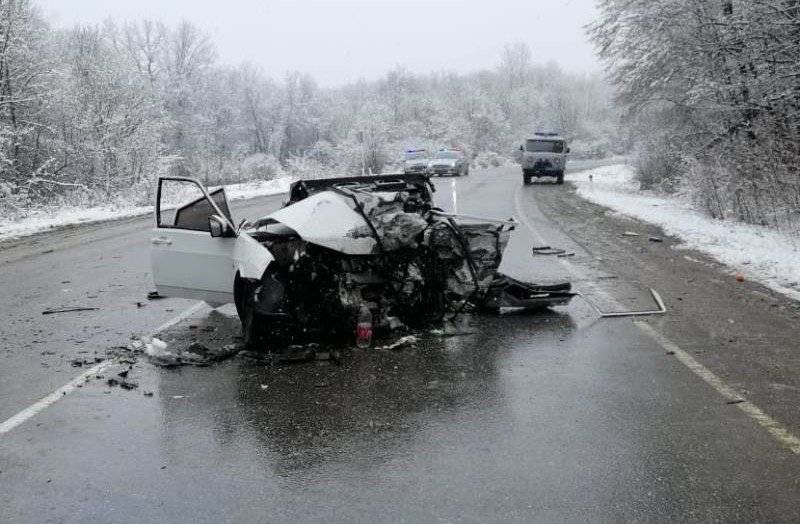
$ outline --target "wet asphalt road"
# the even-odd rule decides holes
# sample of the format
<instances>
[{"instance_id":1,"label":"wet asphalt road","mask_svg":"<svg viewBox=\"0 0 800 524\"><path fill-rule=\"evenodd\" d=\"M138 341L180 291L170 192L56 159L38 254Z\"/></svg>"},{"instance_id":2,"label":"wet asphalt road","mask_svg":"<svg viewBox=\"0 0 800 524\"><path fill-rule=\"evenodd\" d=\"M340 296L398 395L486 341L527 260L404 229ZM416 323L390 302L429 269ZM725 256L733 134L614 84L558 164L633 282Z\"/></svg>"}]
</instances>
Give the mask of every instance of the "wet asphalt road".
<instances>
[{"instance_id":1,"label":"wet asphalt road","mask_svg":"<svg viewBox=\"0 0 800 524\"><path fill-rule=\"evenodd\" d=\"M546 314L463 318L459 336L443 339L424 333L417 349L344 351L340 367L327 361L288 366L269 366L238 358L208 367L161 370L140 360L128 374L140 387L128 392L96 378L0 438L0 522L795 522L800 520L800 456L675 358L630 319L601 319L580 299ZM502 270L521 278L548 282L568 278L603 310L653 307L647 287L658 288L671 311L645 321L795 435L799 430L800 374L796 305L757 285L735 283L726 270L701 255L680 248L667 236L661 245L619 235L621 231L664 234L579 200L569 187L545 183L522 187L518 167L474 171L467 179L435 179L439 204L451 208L454 181L459 212L523 219L506 252ZM0 423L83 371L70 365L70 359L102 357L137 334L148 333L193 304L182 300L147 301L149 217L55 232L0 246L0 281L4 318L0 330ZM212 346L235 342L239 327L229 307L218 311L202 310L158 335L176 348L196 340ZM280 204L280 196L235 204L234 214L251 217ZM576 255L567 259L531 256L531 245L561 246ZM88 304L99 310L42 317L42 308ZM124 368L104 370L104 379Z\"/></svg>"}]
</instances>

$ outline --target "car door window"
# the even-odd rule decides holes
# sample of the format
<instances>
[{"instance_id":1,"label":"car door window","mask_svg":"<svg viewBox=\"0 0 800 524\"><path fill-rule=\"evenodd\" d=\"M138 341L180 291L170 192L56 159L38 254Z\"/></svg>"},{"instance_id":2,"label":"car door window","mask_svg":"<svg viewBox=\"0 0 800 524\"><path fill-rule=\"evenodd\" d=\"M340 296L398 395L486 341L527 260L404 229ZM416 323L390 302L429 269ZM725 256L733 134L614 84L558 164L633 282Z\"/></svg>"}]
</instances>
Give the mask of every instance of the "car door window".
<instances>
[{"instance_id":1,"label":"car door window","mask_svg":"<svg viewBox=\"0 0 800 524\"><path fill-rule=\"evenodd\" d=\"M195 181L184 179L163 179L159 181L157 209L157 225L161 228L171 228L198 231L209 231L208 218L213 215L221 215L230 220L230 212L223 188L218 188L209 193L210 200Z\"/></svg>"}]
</instances>

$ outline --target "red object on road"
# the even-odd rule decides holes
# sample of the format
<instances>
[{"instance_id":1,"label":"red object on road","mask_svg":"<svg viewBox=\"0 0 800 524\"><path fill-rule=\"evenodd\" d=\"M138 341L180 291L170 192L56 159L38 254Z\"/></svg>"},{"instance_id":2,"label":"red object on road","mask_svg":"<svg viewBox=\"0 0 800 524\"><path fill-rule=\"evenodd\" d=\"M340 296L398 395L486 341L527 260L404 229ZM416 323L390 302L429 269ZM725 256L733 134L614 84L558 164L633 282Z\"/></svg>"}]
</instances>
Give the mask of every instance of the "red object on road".
<instances>
[{"instance_id":1,"label":"red object on road","mask_svg":"<svg viewBox=\"0 0 800 524\"><path fill-rule=\"evenodd\" d=\"M358 318L356 333L356 339L357 347L365 349L370 347L373 334L372 313L366 305L362 305Z\"/></svg>"}]
</instances>

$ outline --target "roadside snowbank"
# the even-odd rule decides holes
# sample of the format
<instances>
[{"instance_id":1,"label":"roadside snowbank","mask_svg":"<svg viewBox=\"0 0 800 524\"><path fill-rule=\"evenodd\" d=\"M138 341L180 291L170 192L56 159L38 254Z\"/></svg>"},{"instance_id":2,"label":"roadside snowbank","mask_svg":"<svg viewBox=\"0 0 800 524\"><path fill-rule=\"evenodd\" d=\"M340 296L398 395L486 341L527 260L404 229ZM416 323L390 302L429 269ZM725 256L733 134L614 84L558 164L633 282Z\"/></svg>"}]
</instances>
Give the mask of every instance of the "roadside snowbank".
<instances>
[{"instance_id":1,"label":"roadside snowbank","mask_svg":"<svg viewBox=\"0 0 800 524\"><path fill-rule=\"evenodd\" d=\"M59 227L125 218L147 214L153 212L153 206L132 206L106 205L85 208L73 207L67 207L54 210L33 211L21 218L0 217L0 241L21 237ZM292 181L288 176L268 181L260 181L226 185L226 194L230 200L239 200L286 193Z\"/></svg>"},{"instance_id":2,"label":"roadside snowbank","mask_svg":"<svg viewBox=\"0 0 800 524\"><path fill-rule=\"evenodd\" d=\"M229 200L237 200L288 193L293 179L289 177L282 177L267 181L259 181L226 185L225 188L226 195Z\"/></svg>"},{"instance_id":3,"label":"roadside snowbank","mask_svg":"<svg viewBox=\"0 0 800 524\"><path fill-rule=\"evenodd\" d=\"M682 239L687 248L696 249L706 253L752 280L758 281L770 288L796 300L800 300L800 238L767 228L729 221L711 219L679 199L640 191L631 167L620 164L589 170L566 176L577 186L578 195L590 201L610 208L622 214L658 225L666 232Z\"/></svg>"}]
</instances>

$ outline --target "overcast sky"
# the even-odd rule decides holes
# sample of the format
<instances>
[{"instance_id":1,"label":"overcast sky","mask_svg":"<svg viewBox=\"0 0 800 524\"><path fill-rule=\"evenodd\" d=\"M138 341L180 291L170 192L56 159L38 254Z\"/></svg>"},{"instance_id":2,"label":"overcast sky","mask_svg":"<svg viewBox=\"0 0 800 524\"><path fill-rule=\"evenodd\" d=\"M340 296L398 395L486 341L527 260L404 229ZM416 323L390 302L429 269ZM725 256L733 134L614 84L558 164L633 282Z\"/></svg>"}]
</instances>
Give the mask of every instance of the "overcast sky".
<instances>
[{"instance_id":1,"label":"overcast sky","mask_svg":"<svg viewBox=\"0 0 800 524\"><path fill-rule=\"evenodd\" d=\"M568 72L596 71L600 68L581 27L594 17L594 0L210 0L35 0L54 26L100 23L108 17L121 21L151 18L170 24L187 19L207 31L211 36L222 62L233 64L248 61L263 68L268 75L279 79L288 69L309 72L321 85L336 86L361 78L375 79L399 64L415 72L446 70L468 72L497 65L504 44L521 41L529 45L536 63L555 62Z\"/></svg>"}]
</instances>

